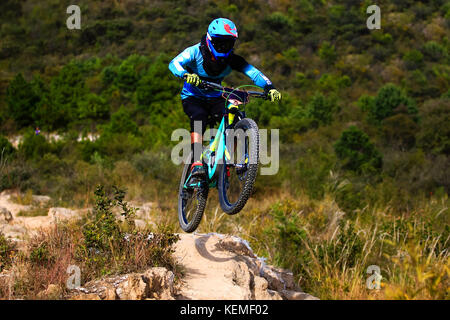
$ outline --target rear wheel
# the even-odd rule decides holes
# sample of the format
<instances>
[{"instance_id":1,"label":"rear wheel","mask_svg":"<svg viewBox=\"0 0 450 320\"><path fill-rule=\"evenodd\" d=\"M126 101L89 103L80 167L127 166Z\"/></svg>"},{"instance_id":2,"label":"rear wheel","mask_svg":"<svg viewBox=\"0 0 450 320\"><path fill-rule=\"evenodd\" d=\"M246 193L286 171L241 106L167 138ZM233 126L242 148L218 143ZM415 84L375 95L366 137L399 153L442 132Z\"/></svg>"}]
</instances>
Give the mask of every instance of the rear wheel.
<instances>
[{"instance_id":1,"label":"rear wheel","mask_svg":"<svg viewBox=\"0 0 450 320\"><path fill-rule=\"evenodd\" d=\"M209 190L206 181L198 182L194 187L193 183L189 183L190 175L190 163L187 161L184 167L179 188L178 211L179 224L183 231L190 233L196 230L202 218L206 205Z\"/></svg>"},{"instance_id":2,"label":"rear wheel","mask_svg":"<svg viewBox=\"0 0 450 320\"><path fill-rule=\"evenodd\" d=\"M226 213L232 215L241 211L251 194L257 175L259 159L259 131L257 125L252 119L244 118L235 125L233 135L227 135L227 145L230 145L230 139L234 139L233 148L233 155L231 161L224 160L225 163L221 165L219 172L218 188L219 194L219 199L222 210Z\"/></svg>"}]
</instances>

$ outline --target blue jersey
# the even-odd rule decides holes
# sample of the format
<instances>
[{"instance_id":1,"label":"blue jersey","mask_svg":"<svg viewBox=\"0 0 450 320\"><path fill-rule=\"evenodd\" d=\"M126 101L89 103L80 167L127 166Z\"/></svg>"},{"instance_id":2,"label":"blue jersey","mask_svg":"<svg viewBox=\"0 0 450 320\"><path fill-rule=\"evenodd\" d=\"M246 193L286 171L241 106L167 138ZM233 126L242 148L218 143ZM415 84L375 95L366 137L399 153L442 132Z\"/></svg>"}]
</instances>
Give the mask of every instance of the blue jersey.
<instances>
[{"instance_id":1,"label":"blue jersey","mask_svg":"<svg viewBox=\"0 0 450 320\"><path fill-rule=\"evenodd\" d=\"M260 71L248 63L240 56L233 54L219 66L211 65L214 62L204 61L206 57L204 39L202 39L202 42L187 48L172 60L169 65L169 68L174 75L181 78L187 73L195 73L202 79L220 84L225 77L230 74L233 69L243 73L251 79L255 85L267 90L273 88L271 81ZM181 98L194 97L202 99L216 98L221 96L221 92L208 89L201 89L195 86L185 83L181 93Z\"/></svg>"}]
</instances>

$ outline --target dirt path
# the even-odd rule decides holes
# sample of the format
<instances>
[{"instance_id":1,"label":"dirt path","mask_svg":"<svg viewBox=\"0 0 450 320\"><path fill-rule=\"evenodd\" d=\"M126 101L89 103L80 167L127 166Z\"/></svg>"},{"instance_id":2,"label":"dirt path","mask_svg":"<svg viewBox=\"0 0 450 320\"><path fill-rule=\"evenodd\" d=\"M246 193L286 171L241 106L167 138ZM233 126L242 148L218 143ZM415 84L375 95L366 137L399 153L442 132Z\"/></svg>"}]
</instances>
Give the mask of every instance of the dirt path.
<instances>
[{"instance_id":1,"label":"dirt path","mask_svg":"<svg viewBox=\"0 0 450 320\"><path fill-rule=\"evenodd\" d=\"M238 285L233 282L233 272L237 265L236 254L219 248L218 243L220 239L217 235L187 234L180 234L181 239L176 245L175 255L178 260L184 267L186 272L180 298L200 300L209 299L242 299L250 293L244 288Z\"/></svg>"}]
</instances>

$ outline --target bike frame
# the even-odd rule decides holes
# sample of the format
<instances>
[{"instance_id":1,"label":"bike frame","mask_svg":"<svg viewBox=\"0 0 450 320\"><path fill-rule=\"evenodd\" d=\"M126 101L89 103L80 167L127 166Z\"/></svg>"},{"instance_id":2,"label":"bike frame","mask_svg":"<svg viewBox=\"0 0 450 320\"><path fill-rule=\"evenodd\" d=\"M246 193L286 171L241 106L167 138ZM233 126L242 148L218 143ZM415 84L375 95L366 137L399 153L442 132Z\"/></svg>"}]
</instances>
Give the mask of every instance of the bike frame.
<instances>
[{"instance_id":1,"label":"bike frame","mask_svg":"<svg viewBox=\"0 0 450 320\"><path fill-rule=\"evenodd\" d=\"M224 116L223 116L214 138L206 149L202 152L201 156L208 168L208 179L209 187L215 187L217 183L216 179L214 177L219 163L223 163L232 159L226 147L226 129L231 128L237 113L241 119L245 117L245 113L240 111L238 105L232 102L228 102ZM186 185L189 180L190 176L186 180L185 187L200 187L199 183ZM227 121L228 125L224 125ZM224 162L224 157L226 158Z\"/></svg>"},{"instance_id":2,"label":"bike frame","mask_svg":"<svg viewBox=\"0 0 450 320\"><path fill-rule=\"evenodd\" d=\"M206 163L208 170L207 182L210 187L216 187L217 183L217 177L216 172L219 163L224 163L231 158L226 146L226 130L232 127L236 114L241 119L245 118L245 111L239 111L239 105L244 104L249 101L243 102L230 97L239 88L231 89L227 92L225 112L213 141L211 141L209 147L201 153L201 159ZM227 89L218 84L205 81L202 81L202 84L214 89L223 91L223 90ZM190 179L190 175L189 175L184 185L185 188L194 188L201 187L201 182L186 184ZM253 96L266 97L266 95L259 92L251 91L247 91L248 96ZM250 85L239 86L242 87L255 87Z\"/></svg>"}]
</instances>

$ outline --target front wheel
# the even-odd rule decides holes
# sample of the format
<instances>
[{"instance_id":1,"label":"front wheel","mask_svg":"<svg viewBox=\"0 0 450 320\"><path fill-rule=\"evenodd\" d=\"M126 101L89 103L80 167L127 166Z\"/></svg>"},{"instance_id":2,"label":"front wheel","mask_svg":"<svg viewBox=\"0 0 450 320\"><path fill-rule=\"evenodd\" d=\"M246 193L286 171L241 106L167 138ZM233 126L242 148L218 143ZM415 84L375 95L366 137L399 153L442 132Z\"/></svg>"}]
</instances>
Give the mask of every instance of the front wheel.
<instances>
[{"instance_id":1,"label":"front wheel","mask_svg":"<svg viewBox=\"0 0 450 320\"><path fill-rule=\"evenodd\" d=\"M231 154L231 160L224 159L224 163L220 166L218 184L219 199L222 210L226 213L232 215L240 212L245 205L251 194L257 175L259 159L259 130L256 124L252 119L245 118L236 123L234 130L227 133L227 149Z\"/></svg>"},{"instance_id":2,"label":"front wheel","mask_svg":"<svg viewBox=\"0 0 450 320\"><path fill-rule=\"evenodd\" d=\"M190 233L196 230L202 218L206 205L209 190L206 182L198 182L197 185L190 183L190 163L187 161L184 167L179 188L178 211L179 224L183 231Z\"/></svg>"}]
</instances>

